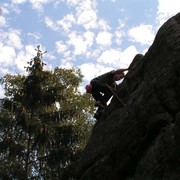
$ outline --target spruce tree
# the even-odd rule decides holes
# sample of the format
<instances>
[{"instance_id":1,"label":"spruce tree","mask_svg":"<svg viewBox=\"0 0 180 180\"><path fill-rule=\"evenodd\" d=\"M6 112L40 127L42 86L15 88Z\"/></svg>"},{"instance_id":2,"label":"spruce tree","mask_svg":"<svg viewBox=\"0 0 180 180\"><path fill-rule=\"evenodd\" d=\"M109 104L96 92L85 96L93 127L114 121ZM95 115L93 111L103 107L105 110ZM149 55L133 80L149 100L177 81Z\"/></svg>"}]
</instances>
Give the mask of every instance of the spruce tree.
<instances>
[{"instance_id":1,"label":"spruce tree","mask_svg":"<svg viewBox=\"0 0 180 180\"><path fill-rule=\"evenodd\" d=\"M46 52L41 52L40 46L37 46L37 54L28 64L26 68L28 75L12 75L8 74L1 79L1 83L4 85L5 93L5 97L3 100L3 107L0 113L0 178L5 179L60 179L64 180L73 179L72 171L74 163L79 158L89 136L93 123L91 118L91 114L93 111L93 100L86 94L82 94L78 91L78 87L82 81L83 77L79 69L68 69L56 68L52 71L44 70L45 64L42 60L42 55Z\"/></svg>"}]
</instances>

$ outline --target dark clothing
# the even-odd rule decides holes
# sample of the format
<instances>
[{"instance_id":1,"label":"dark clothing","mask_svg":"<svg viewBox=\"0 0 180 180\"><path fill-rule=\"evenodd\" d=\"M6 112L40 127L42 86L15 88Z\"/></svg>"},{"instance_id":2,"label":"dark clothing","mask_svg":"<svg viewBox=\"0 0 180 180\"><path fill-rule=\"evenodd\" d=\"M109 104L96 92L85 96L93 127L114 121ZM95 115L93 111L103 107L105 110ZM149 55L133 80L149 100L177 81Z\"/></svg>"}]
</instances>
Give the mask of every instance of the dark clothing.
<instances>
[{"instance_id":1,"label":"dark clothing","mask_svg":"<svg viewBox=\"0 0 180 180\"><path fill-rule=\"evenodd\" d=\"M92 80L97 80L101 83L103 84L107 84L112 87L115 88L116 83L114 79L115 74L114 76L113 71L111 71L109 72L99 76Z\"/></svg>"},{"instance_id":2,"label":"dark clothing","mask_svg":"<svg viewBox=\"0 0 180 180\"><path fill-rule=\"evenodd\" d=\"M101 101L105 106L107 102L111 97L113 95L111 91L107 85L108 85L113 88L115 88L116 84L115 80L114 79L114 75L112 71L110 72L109 72L100 76L97 76L99 77L93 79L90 84L92 85L92 91L91 93L93 97L96 101Z\"/></svg>"}]
</instances>

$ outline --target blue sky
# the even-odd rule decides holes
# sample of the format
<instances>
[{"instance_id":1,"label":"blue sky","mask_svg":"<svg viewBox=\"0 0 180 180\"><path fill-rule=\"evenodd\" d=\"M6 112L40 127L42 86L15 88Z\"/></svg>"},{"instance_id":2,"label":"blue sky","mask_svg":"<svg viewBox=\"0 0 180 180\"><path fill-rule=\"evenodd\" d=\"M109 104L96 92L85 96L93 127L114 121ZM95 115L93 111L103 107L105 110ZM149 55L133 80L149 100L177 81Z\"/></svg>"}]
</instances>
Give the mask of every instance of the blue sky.
<instances>
[{"instance_id":1,"label":"blue sky","mask_svg":"<svg viewBox=\"0 0 180 180\"><path fill-rule=\"evenodd\" d=\"M145 54L152 43L159 27L168 19L179 12L180 8L180 0L89 0L0 0L0 77L8 73L14 74L19 73L25 74L24 66L26 66L28 61L36 55L35 47L40 44L43 51L47 51L42 60L47 63L46 69L54 69L55 67L72 68L70 67L80 68L84 77L79 90L84 91L84 85L88 83L91 79L105 72L115 69L128 67L134 56L138 53ZM0 91L0 97L3 97L3 91L1 86Z\"/></svg>"}]
</instances>

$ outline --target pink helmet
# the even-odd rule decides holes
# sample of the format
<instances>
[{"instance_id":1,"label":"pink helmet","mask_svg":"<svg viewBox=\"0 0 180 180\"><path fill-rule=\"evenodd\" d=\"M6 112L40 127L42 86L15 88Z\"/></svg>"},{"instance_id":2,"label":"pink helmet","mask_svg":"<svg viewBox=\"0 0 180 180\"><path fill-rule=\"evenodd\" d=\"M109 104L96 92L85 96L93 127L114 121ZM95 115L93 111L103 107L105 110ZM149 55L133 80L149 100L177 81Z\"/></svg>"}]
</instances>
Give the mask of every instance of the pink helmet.
<instances>
[{"instance_id":1,"label":"pink helmet","mask_svg":"<svg viewBox=\"0 0 180 180\"><path fill-rule=\"evenodd\" d=\"M87 93L91 93L92 87L89 83L88 86L87 84L85 88Z\"/></svg>"}]
</instances>

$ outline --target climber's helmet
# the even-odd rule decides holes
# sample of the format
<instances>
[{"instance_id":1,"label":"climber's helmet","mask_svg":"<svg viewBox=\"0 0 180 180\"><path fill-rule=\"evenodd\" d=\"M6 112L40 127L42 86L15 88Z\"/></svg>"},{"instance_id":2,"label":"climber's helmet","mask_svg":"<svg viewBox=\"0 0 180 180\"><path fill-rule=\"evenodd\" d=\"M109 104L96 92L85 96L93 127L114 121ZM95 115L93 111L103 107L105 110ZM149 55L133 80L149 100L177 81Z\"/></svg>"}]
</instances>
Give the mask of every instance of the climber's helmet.
<instances>
[{"instance_id":1,"label":"climber's helmet","mask_svg":"<svg viewBox=\"0 0 180 180\"><path fill-rule=\"evenodd\" d=\"M88 86L87 84L85 88L87 93L91 93L92 89L92 87L89 83Z\"/></svg>"}]
</instances>

